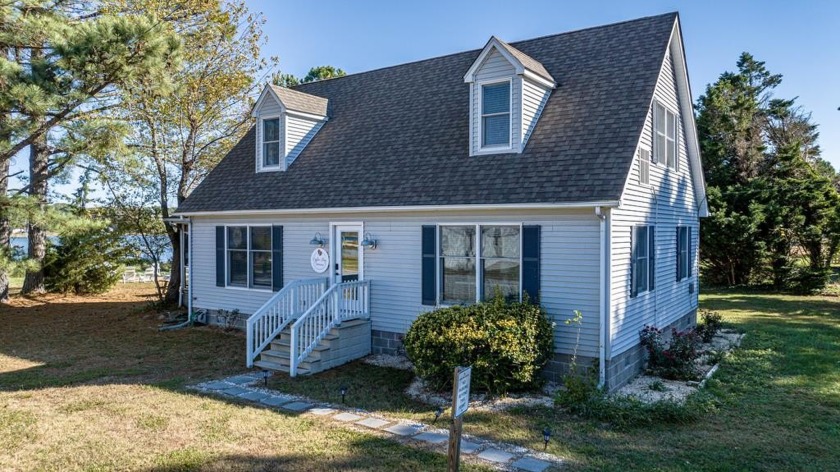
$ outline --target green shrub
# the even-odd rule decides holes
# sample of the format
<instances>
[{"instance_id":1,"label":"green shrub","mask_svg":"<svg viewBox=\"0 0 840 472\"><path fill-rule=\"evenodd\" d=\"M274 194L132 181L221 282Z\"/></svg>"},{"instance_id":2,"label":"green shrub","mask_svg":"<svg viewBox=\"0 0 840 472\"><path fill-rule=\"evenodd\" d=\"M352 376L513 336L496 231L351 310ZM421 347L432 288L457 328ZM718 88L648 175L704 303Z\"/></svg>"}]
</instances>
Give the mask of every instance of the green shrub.
<instances>
[{"instance_id":1,"label":"green shrub","mask_svg":"<svg viewBox=\"0 0 840 472\"><path fill-rule=\"evenodd\" d=\"M651 374L672 380L695 380L698 376L698 370L694 362L700 355L699 349L700 338L693 330L679 331L672 327L670 342L666 344L662 336L662 330L647 325L640 333L641 343L646 349L648 354L648 370Z\"/></svg>"},{"instance_id":2,"label":"green shrub","mask_svg":"<svg viewBox=\"0 0 840 472\"><path fill-rule=\"evenodd\" d=\"M791 275L787 282L788 288L796 294L809 295L817 293L826 288L831 279L832 274L830 269L823 268L815 269L808 267L798 267L793 270Z\"/></svg>"},{"instance_id":3,"label":"green shrub","mask_svg":"<svg viewBox=\"0 0 840 472\"><path fill-rule=\"evenodd\" d=\"M695 332L702 338L703 342L708 343L712 341L715 335L719 332L722 327L722 317L719 313L706 310L702 310L701 313L701 323L696 327Z\"/></svg>"},{"instance_id":4,"label":"green shrub","mask_svg":"<svg viewBox=\"0 0 840 472\"><path fill-rule=\"evenodd\" d=\"M96 224L81 228L60 236L57 245L49 245L44 264L45 286L50 291L64 293L72 292L80 295L102 293L112 288L120 279L121 262L124 251L120 243L120 236L110 228L103 225Z\"/></svg>"},{"instance_id":5,"label":"green shrub","mask_svg":"<svg viewBox=\"0 0 840 472\"><path fill-rule=\"evenodd\" d=\"M472 389L497 394L532 389L540 384L539 372L549 360L553 350L553 324L548 320L545 312L541 307L526 300L522 302L509 302L499 295L494 300L467 306L456 306L444 308L421 314L412 324L404 339L406 353L414 364L418 375L429 383L432 388L439 390L451 388L454 368L458 366L472 366Z\"/></svg>"}]
</instances>

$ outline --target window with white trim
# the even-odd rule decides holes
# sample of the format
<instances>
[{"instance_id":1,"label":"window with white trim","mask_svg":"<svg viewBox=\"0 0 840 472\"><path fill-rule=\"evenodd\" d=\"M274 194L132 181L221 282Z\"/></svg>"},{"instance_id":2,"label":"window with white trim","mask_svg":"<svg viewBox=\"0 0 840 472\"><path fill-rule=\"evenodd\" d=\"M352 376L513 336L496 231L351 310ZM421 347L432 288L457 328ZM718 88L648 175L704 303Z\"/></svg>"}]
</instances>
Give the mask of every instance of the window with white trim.
<instances>
[{"instance_id":1,"label":"window with white trim","mask_svg":"<svg viewBox=\"0 0 840 472\"><path fill-rule=\"evenodd\" d=\"M655 272L654 265L655 257L654 226L633 226L631 238L632 243L631 260L631 296L635 296L649 291L653 289Z\"/></svg>"},{"instance_id":2,"label":"window with white trim","mask_svg":"<svg viewBox=\"0 0 840 472\"><path fill-rule=\"evenodd\" d=\"M262 136L262 167L267 168L280 167L280 118L269 118L261 120L263 129Z\"/></svg>"},{"instance_id":3,"label":"window with white trim","mask_svg":"<svg viewBox=\"0 0 840 472\"><path fill-rule=\"evenodd\" d=\"M268 289L272 289L272 226L228 226L227 231L226 245L227 265L227 285L233 287Z\"/></svg>"},{"instance_id":4,"label":"window with white trim","mask_svg":"<svg viewBox=\"0 0 840 472\"><path fill-rule=\"evenodd\" d=\"M650 185L650 152L645 149L641 149L639 157L639 183L646 186Z\"/></svg>"},{"instance_id":5,"label":"window with white trim","mask_svg":"<svg viewBox=\"0 0 840 472\"><path fill-rule=\"evenodd\" d=\"M654 106L654 129L653 133L654 145L654 161L660 164L666 165L672 169L678 170L677 147L677 115L665 107L662 103L656 102Z\"/></svg>"},{"instance_id":6,"label":"window with white trim","mask_svg":"<svg viewBox=\"0 0 840 472\"><path fill-rule=\"evenodd\" d=\"M440 285L441 303L447 305L473 303L477 301L491 299L498 293L507 298L513 297L518 300L521 295L521 227L517 225L442 225L439 230L440 244Z\"/></svg>"},{"instance_id":7,"label":"window with white trim","mask_svg":"<svg viewBox=\"0 0 840 472\"><path fill-rule=\"evenodd\" d=\"M691 234L691 228L686 226L677 226L677 281L680 281L690 276L692 272L692 267L690 246Z\"/></svg>"},{"instance_id":8,"label":"window with white trim","mask_svg":"<svg viewBox=\"0 0 840 472\"><path fill-rule=\"evenodd\" d=\"M481 148L509 147L511 138L511 105L510 94L511 84L509 80L504 82L481 85L481 138Z\"/></svg>"}]
</instances>

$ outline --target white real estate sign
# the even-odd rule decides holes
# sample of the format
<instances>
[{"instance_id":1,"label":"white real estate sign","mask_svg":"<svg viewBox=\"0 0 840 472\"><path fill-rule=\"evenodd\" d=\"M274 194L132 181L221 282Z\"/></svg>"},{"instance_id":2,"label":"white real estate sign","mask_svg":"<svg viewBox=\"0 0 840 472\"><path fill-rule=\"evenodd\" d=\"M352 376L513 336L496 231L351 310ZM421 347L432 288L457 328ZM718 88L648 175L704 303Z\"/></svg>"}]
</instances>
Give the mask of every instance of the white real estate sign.
<instances>
[{"instance_id":1,"label":"white real estate sign","mask_svg":"<svg viewBox=\"0 0 840 472\"><path fill-rule=\"evenodd\" d=\"M467 367L465 368L461 368L458 373L455 402L454 415L457 418L467 411L469 404L470 385L471 377L471 367Z\"/></svg>"}]
</instances>

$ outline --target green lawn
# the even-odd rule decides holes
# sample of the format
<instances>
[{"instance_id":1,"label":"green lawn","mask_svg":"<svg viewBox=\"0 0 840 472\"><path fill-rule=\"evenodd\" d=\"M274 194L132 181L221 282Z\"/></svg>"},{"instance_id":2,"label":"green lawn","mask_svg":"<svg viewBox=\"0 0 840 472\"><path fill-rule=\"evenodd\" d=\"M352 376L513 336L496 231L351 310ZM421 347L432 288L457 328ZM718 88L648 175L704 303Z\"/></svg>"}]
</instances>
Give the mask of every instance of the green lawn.
<instances>
[{"instance_id":1,"label":"green lawn","mask_svg":"<svg viewBox=\"0 0 840 472\"><path fill-rule=\"evenodd\" d=\"M446 456L402 445L377 432L347 427L319 418L289 414L197 394L184 386L203 380L244 371L244 336L206 327L160 333L156 314L143 311L154 289L148 284L122 285L105 296L84 298L51 296L35 299L13 298L11 305L0 307L0 425L0 471L61 470L229 471L272 470L394 470L419 471L446 469ZM468 463L465 470L488 470Z\"/></svg>"},{"instance_id":2,"label":"green lawn","mask_svg":"<svg viewBox=\"0 0 840 472\"><path fill-rule=\"evenodd\" d=\"M719 401L717 412L691 425L669 425L621 430L610 425L574 417L558 409L542 408L521 408L501 413L469 412L464 419L466 432L537 448L542 446L540 430L549 425L556 433L547 451L569 459L571 470L836 470L840 459L840 299L831 297L804 297L732 292L716 292L702 295L702 307L720 311L728 326L748 333L741 348L726 359L707 390ZM340 402L339 387L348 386L347 405L427 422L433 418L433 408L408 398L401 393L411 380L410 373L355 363L320 375L294 379L278 376L271 381L275 388L311 396L325 401Z\"/></svg>"}]
</instances>

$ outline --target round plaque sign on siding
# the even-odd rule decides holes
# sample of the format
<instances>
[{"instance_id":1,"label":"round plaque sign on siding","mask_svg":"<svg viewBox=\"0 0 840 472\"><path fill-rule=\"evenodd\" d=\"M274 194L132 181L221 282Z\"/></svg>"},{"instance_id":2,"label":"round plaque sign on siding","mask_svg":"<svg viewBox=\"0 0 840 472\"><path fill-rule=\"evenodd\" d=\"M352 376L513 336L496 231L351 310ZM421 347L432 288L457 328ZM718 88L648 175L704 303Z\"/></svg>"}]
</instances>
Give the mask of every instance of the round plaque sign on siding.
<instances>
[{"instance_id":1,"label":"round plaque sign on siding","mask_svg":"<svg viewBox=\"0 0 840 472\"><path fill-rule=\"evenodd\" d=\"M316 248L312 253L310 260L312 269L318 273L322 273L326 271L329 267L330 260L328 252L322 248Z\"/></svg>"}]
</instances>

